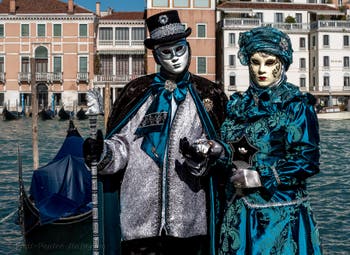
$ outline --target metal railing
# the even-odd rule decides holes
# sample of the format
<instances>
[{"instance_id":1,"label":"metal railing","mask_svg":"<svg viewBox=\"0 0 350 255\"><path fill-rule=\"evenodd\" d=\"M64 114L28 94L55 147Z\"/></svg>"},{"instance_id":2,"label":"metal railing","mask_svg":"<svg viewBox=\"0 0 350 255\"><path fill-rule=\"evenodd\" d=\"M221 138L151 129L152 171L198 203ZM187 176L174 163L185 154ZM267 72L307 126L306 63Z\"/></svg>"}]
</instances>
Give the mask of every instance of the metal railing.
<instances>
[{"instance_id":1,"label":"metal railing","mask_svg":"<svg viewBox=\"0 0 350 255\"><path fill-rule=\"evenodd\" d=\"M77 82L84 82L88 83L89 81L89 73L87 72L78 72L77 75Z\"/></svg>"},{"instance_id":2,"label":"metal railing","mask_svg":"<svg viewBox=\"0 0 350 255\"><path fill-rule=\"evenodd\" d=\"M292 31L299 30L309 30L310 28L310 24L306 23L269 23L263 22L259 19L253 18L225 18L223 21L223 28L240 28L245 27L247 28L261 26L267 26L272 27L283 30L294 30Z\"/></svg>"},{"instance_id":3,"label":"metal railing","mask_svg":"<svg viewBox=\"0 0 350 255\"><path fill-rule=\"evenodd\" d=\"M141 75L131 74L126 74L124 75L95 75L94 78L94 82L128 82L138 77L143 76Z\"/></svg>"},{"instance_id":4,"label":"metal railing","mask_svg":"<svg viewBox=\"0 0 350 255\"><path fill-rule=\"evenodd\" d=\"M350 21L329 20L328 20L321 20L311 23L310 28L313 29L320 29L320 30L324 29L341 30L341 31L344 29L350 29Z\"/></svg>"},{"instance_id":5,"label":"metal railing","mask_svg":"<svg viewBox=\"0 0 350 255\"><path fill-rule=\"evenodd\" d=\"M25 72L19 72L18 75L18 82L20 83L27 82L25 83L30 83L31 81L31 73Z\"/></svg>"}]
</instances>

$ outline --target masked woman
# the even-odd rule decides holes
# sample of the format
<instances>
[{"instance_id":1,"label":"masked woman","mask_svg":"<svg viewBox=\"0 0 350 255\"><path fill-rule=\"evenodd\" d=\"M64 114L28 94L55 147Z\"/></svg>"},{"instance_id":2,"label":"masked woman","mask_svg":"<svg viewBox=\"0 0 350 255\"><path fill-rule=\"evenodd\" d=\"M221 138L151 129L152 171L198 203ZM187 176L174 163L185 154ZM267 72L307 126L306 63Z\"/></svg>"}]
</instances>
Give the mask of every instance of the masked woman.
<instances>
[{"instance_id":1,"label":"masked woman","mask_svg":"<svg viewBox=\"0 0 350 255\"><path fill-rule=\"evenodd\" d=\"M306 180L319 172L319 140L318 121L314 108L315 100L312 95L301 93L297 87L287 81L286 72L292 62L292 47L288 35L276 29L269 27L260 27L240 34L239 45L240 45L239 58L242 64L249 66L250 82L249 88L243 93L236 93L232 95L227 106L227 112L228 116L222 126L222 139L231 147L233 169L230 181L226 186L226 206L220 234L219 254L287 254L321 254L321 250L318 232L307 197Z\"/></svg>"}]
</instances>

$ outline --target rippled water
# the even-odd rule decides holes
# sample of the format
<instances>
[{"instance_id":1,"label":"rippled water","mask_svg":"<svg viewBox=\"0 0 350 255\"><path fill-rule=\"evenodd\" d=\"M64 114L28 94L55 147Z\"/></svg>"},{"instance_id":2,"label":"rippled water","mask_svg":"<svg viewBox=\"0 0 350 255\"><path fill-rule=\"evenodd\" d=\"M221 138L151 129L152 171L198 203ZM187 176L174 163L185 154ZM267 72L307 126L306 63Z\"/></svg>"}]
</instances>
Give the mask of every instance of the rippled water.
<instances>
[{"instance_id":1,"label":"rippled water","mask_svg":"<svg viewBox=\"0 0 350 255\"><path fill-rule=\"evenodd\" d=\"M350 148L349 144L350 128L350 120L320 120L321 148L321 173L311 178L309 182L310 199L319 228L325 254L334 255L350 255ZM14 222L18 201L18 186L17 145L21 148L23 160L24 180L28 188L30 183L32 165L31 132L31 119L20 119L22 120L8 122L0 121L0 146L1 150L0 159L0 254L6 254L10 255L23 254L23 241L20 228ZM55 155L65 136L68 126L68 122L55 120L45 121L39 121L39 145L40 167ZM81 135L85 138L89 135L88 121L74 121Z\"/></svg>"}]
</instances>

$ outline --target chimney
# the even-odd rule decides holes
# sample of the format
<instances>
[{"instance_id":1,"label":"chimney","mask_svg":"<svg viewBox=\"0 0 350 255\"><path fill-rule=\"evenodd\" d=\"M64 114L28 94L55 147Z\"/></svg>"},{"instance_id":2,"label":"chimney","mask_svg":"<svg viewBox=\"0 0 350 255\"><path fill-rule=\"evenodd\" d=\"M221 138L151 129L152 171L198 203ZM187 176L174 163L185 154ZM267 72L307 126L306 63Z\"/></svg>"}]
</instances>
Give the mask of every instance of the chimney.
<instances>
[{"instance_id":1,"label":"chimney","mask_svg":"<svg viewBox=\"0 0 350 255\"><path fill-rule=\"evenodd\" d=\"M107 15L109 15L113 14L113 8L109 7L107 10Z\"/></svg>"},{"instance_id":2,"label":"chimney","mask_svg":"<svg viewBox=\"0 0 350 255\"><path fill-rule=\"evenodd\" d=\"M68 13L73 13L74 5L73 0L68 0Z\"/></svg>"},{"instance_id":3,"label":"chimney","mask_svg":"<svg viewBox=\"0 0 350 255\"><path fill-rule=\"evenodd\" d=\"M99 18L101 16L100 3L101 2L96 2L96 14Z\"/></svg>"},{"instance_id":4,"label":"chimney","mask_svg":"<svg viewBox=\"0 0 350 255\"><path fill-rule=\"evenodd\" d=\"M15 14L16 12L16 1L14 0L10 0L10 12L11 14Z\"/></svg>"}]
</instances>

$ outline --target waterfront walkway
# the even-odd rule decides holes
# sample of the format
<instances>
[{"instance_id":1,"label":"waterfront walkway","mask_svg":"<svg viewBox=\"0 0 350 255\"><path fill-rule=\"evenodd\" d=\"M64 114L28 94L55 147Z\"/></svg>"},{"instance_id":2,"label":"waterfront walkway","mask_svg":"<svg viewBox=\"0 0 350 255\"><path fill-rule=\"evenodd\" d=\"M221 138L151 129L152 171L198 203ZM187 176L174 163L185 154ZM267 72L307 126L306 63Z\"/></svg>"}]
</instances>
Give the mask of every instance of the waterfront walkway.
<instances>
[{"instance_id":1,"label":"waterfront walkway","mask_svg":"<svg viewBox=\"0 0 350 255\"><path fill-rule=\"evenodd\" d=\"M339 120L350 119L350 111L342 111L340 112L335 112L325 113L321 113L317 114L318 118L318 119L322 119Z\"/></svg>"}]
</instances>

